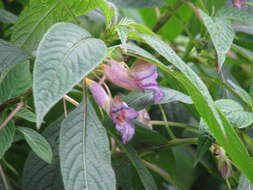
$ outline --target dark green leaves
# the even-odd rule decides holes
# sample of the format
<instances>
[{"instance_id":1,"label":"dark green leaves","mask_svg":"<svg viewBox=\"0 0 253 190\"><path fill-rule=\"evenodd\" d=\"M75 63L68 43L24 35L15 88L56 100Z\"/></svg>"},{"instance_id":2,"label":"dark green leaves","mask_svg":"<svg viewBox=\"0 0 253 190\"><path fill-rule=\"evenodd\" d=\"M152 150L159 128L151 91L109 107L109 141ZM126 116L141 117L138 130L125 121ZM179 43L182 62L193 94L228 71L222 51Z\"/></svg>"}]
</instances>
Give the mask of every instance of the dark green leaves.
<instances>
[{"instance_id":1,"label":"dark green leaves","mask_svg":"<svg viewBox=\"0 0 253 190\"><path fill-rule=\"evenodd\" d=\"M31 57L31 55L22 49L15 46L3 40L0 40L0 72L2 72L13 67L14 66L20 63L22 63Z\"/></svg>"},{"instance_id":2,"label":"dark green leaves","mask_svg":"<svg viewBox=\"0 0 253 190\"><path fill-rule=\"evenodd\" d=\"M245 147L236 133L233 128L219 110L217 110L207 88L200 78L194 73L190 67L183 62L169 46L158 38L146 35L141 35L142 38L161 55L165 58L182 72L185 76L178 75L172 71L167 67L163 65L159 64L161 68L173 75L184 85L191 97L193 101L195 106L199 113L207 123L208 127L213 134L217 141L225 150L229 155L239 169L253 182L253 166L252 161Z\"/></svg>"},{"instance_id":3,"label":"dark green leaves","mask_svg":"<svg viewBox=\"0 0 253 190\"><path fill-rule=\"evenodd\" d=\"M37 132L32 129L23 127L19 127L18 130L23 133L24 136L27 142L30 146L31 148L40 158L49 163L51 163L52 159L52 152L51 148L49 144L43 136L42 136Z\"/></svg>"},{"instance_id":4,"label":"dark green leaves","mask_svg":"<svg viewBox=\"0 0 253 190\"><path fill-rule=\"evenodd\" d=\"M114 173L111 167L111 162L108 138L105 130L98 118L94 110L90 104L88 104L86 116L84 118L85 110L82 102L81 105L68 115L68 116L62 123L60 135L60 154L61 168L65 189L72 190L80 189L87 190L114 190L116 186Z\"/></svg>"},{"instance_id":5,"label":"dark green leaves","mask_svg":"<svg viewBox=\"0 0 253 190\"><path fill-rule=\"evenodd\" d=\"M89 33L83 29L73 24L67 23L58 23L51 28L45 35L40 43L34 69L34 79L33 86L38 128L41 124L45 115L55 103L61 99L63 95L70 91L73 87L76 84L98 65L104 59L107 54L107 49L103 41L91 37Z\"/></svg>"}]
</instances>

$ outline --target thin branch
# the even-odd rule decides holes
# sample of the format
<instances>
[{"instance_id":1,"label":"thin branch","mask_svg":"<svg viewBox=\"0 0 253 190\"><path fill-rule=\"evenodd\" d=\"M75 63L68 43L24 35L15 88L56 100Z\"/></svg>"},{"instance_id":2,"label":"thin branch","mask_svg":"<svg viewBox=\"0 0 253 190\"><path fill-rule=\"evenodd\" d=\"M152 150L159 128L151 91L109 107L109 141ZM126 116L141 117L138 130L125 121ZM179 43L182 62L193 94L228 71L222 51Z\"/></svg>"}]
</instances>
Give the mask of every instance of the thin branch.
<instances>
[{"instance_id":1,"label":"thin branch","mask_svg":"<svg viewBox=\"0 0 253 190\"><path fill-rule=\"evenodd\" d=\"M30 89L23 94L19 96L8 100L2 104L0 106L0 112L2 111L9 106L10 106L19 102L21 97L26 97L31 95L32 93L32 89Z\"/></svg>"},{"instance_id":2,"label":"thin branch","mask_svg":"<svg viewBox=\"0 0 253 190\"><path fill-rule=\"evenodd\" d=\"M147 161L143 159L141 159L142 163L151 170L156 173L162 177L168 182L172 184L176 187L178 188L178 185L176 183L168 173L161 168L154 164Z\"/></svg>"},{"instance_id":3,"label":"thin branch","mask_svg":"<svg viewBox=\"0 0 253 190\"><path fill-rule=\"evenodd\" d=\"M10 114L6 119L0 126L0 129L4 128L8 123L16 114L24 105L24 102L21 102L17 104L17 106Z\"/></svg>"},{"instance_id":4,"label":"thin branch","mask_svg":"<svg viewBox=\"0 0 253 190\"><path fill-rule=\"evenodd\" d=\"M67 95L64 95L63 98L67 101L71 103L76 106L80 105L79 104L79 102L78 102L72 98Z\"/></svg>"},{"instance_id":5,"label":"thin branch","mask_svg":"<svg viewBox=\"0 0 253 190\"><path fill-rule=\"evenodd\" d=\"M67 108L66 101L63 97L63 100L64 112L65 117L67 117L68 113Z\"/></svg>"},{"instance_id":6,"label":"thin branch","mask_svg":"<svg viewBox=\"0 0 253 190\"><path fill-rule=\"evenodd\" d=\"M176 139L176 137L168 124L168 122L167 117L163 108L162 105L158 105L162 114L163 120L164 120L164 124L168 133L171 138L172 139Z\"/></svg>"},{"instance_id":7,"label":"thin branch","mask_svg":"<svg viewBox=\"0 0 253 190\"><path fill-rule=\"evenodd\" d=\"M198 132L198 127L190 125L183 123L175 122L171 122L159 121L153 120L149 122L153 125L163 125L167 126L165 125L171 126L178 127L193 131L194 132Z\"/></svg>"}]
</instances>

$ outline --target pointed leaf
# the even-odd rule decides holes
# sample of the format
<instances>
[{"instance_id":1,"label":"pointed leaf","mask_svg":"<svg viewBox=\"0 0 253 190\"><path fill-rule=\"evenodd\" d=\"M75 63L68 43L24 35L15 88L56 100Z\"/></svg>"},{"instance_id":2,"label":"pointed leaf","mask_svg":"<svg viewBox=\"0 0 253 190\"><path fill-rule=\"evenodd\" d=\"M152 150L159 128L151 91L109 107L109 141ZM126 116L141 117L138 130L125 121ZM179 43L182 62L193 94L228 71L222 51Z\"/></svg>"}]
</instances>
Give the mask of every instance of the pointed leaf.
<instances>
[{"instance_id":1,"label":"pointed leaf","mask_svg":"<svg viewBox=\"0 0 253 190\"><path fill-rule=\"evenodd\" d=\"M58 23L53 26L45 35L40 43L38 50L37 57L35 61L34 74L34 82L33 84L35 104L37 120L37 128L41 125L44 117L51 107L55 104L83 78L99 64L104 59L107 54L107 49L103 41L91 37L89 33L83 29L71 23Z\"/></svg>"},{"instance_id":2,"label":"pointed leaf","mask_svg":"<svg viewBox=\"0 0 253 190\"><path fill-rule=\"evenodd\" d=\"M39 133L34 130L30 128L23 127L19 127L18 130L23 133L25 138L27 142L31 148L40 158L49 163L51 163L52 159L52 150L50 145L44 137L39 134Z\"/></svg>"},{"instance_id":3,"label":"pointed leaf","mask_svg":"<svg viewBox=\"0 0 253 190\"><path fill-rule=\"evenodd\" d=\"M233 40L235 36L232 26L231 22L226 19L227 18L221 17L213 17L213 18L209 16L205 13L203 11L199 10L199 12L206 27L209 33L216 50L218 58L218 62L219 68L220 70L226 58L226 55L230 48L232 44Z\"/></svg>"},{"instance_id":4,"label":"pointed leaf","mask_svg":"<svg viewBox=\"0 0 253 190\"><path fill-rule=\"evenodd\" d=\"M82 102L80 106L70 113L66 119L62 123L60 134L60 154L61 170L64 183L65 189L72 190L80 189L85 190L114 190L116 186L115 176L111 166L111 162L108 138L105 130L98 118L93 108L89 102L88 104L86 118L84 118L85 110Z\"/></svg>"}]
</instances>

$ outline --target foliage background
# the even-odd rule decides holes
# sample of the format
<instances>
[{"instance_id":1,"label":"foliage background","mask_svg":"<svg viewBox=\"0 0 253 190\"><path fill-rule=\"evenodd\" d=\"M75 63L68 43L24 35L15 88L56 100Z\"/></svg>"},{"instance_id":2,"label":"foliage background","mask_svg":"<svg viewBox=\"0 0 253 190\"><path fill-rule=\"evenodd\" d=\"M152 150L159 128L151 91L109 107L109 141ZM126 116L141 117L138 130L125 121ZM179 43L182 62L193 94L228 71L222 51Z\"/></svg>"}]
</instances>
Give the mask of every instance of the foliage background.
<instances>
[{"instance_id":1,"label":"foliage background","mask_svg":"<svg viewBox=\"0 0 253 190\"><path fill-rule=\"evenodd\" d=\"M253 182L252 156L253 146L252 136L253 110L252 92L253 88L252 62L253 58L252 34L253 28L252 6L246 5L240 10L232 8L231 2L223 0L164 1L152 0L145 1L119 0L112 0L113 6L102 1L76 0L44 0L1 0L0 5L0 107L2 124L17 108L22 107L0 131L0 167L1 178L0 189L76 189L136 189L194 189L236 189L241 190L253 188L249 181ZM121 94L124 101L136 109L144 107L148 110L154 125L151 131L139 123L136 124L136 133L132 141L127 145L123 145L109 118L100 111L88 91L87 119L82 118L84 110L81 106L77 107L66 101L69 114L64 121L64 104L60 100L65 94L82 103L83 95L80 85L73 86L86 76L93 77L91 71L107 57L126 61L129 66L140 57L158 65L159 69L159 83L165 90L167 100L155 106L146 94L126 91L108 82L113 95ZM69 39L74 41L77 33L86 33L86 29L91 34L94 44L85 44L72 55L72 61L81 54L80 60L75 62L79 70L67 67L74 75L68 75L59 67L59 79L62 83L52 99L42 91L49 88L45 83L53 77L37 70L39 66L56 58L61 58L62 49L66 47ZM217 168L221 161L209 150L212 143L220 144L226 150L226 159L231 160L232 174L225 181ZM55 30L55 35L60 42L59 48L53 47L53 30L52 25ZM53 25L59 22L67 22L80 26L66 25ZM85 169L81 170L83 161L74 159L80 156L85 160ZM88 132L84 140L80 134L84 131ZM135 42L139 49L126 42ZM176 135L174 140L169 129ZM75 147L72 153L68 146ZM39 105L37 100L41 100L41 107L34 105ZM103 51L103 43L108 47ZM109 167L101 169L103 164ZM84 51L87 45L89 52ZM41 128L38 124L43 121ZM122 48L115 48L119 44ZM81 148L77 145L81 141ZM97 39L103 40L95 43Z\"/></svg>"}]
</instances>

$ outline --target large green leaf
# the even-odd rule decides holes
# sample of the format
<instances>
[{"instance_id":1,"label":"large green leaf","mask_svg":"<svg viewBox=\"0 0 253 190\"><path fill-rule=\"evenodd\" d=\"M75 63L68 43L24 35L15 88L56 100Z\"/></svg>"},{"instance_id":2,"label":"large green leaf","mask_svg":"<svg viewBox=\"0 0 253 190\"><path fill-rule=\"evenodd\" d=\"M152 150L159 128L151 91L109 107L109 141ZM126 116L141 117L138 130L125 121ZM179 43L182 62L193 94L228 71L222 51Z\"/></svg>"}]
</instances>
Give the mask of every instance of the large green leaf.
<instances>
[{"instance_id":1,"label":"large green leaf","mask_svg":"<svg viewBox=\"0 0 253 190\"><path fill-rule=\"evenodd\" d=\"M22 94L28 90L32 85L32 79L31 74L29 68L29 62L24 62L26 63L21 63L12 68L2 80L0 83L0 103L2 103L7 100L18 96Z\"/></svg>"},{"instance_id":2,"label":"large green leaf","mask_svg":"<svg viewBox=\"0 0 253 190\"><path fill-rule=\"evenodd\" d=\"M218 58L218 62L219 68L221 68L226 58L226 55L230 48L232 44L235 34L230 21L223 17L211 17L207 15L207 14L200 10L199 11L199 12L206 27L209 33L217 53Z\"/></svg>"},{"instance_id":3,"label":"large green leaf","mask_svg":"<svg viewBox=\"0 0 253 190\"><path fill-rule=\"evenodd\" d=\"M116 5L117 7L124 8L138 8L151 7L155 7L164 5L164 0L137 0L139 1L133 0L108 0L110 1Z\"/></svg>"},{"instance_id":4,"label":"large green leaf","mask_svg":"<svg viewBox=\"0 0 253 190\"><path fill-rule=\"evenodd\" d=\"M64 189L61 175L60 170L60 164L58 152L59 140L60 126L62 121L62 117L61 117L51 124L43 131L42 135L44 136L51 146L53 151L53 159L51 165L46 162L42 160L33 152L30 153L25 163L23 174L22 187L26 190L43 190L47 189L58 190L62 190Z\"/></svg>"},{"instance_id":5,"label":"large green leaf","mask_svg":"<svg viewBox=\"0 0 253 190\"><path fill-rule=\"evenodd\" d=\"M14 139L15 133L15 127L13 123L14 122L9 122L4 128L0 129L0 140L1 138L0 147L0 159L4 156L5 152L10 148Z\"/></svg>"},{"instance_id":6,"label":"large green leaf","mask_svg":"<svg viewBox=\"0 0 253 190\"><path fill-rule=\"evenodd\" d=\"M87 112L85 114L85 109L82 102L81 105L69 114L62 124L60 134L60 159L62 175L65 189L72 190L80 189L87 190L114 190L116 186L115 176L111 166L111 159L108 139L106 131L96 115L95 111L90 103L88 103Z\"/></svg>"},{"instance_id":7,"label":"large green leaf","mask_svg":"<svg viewBox=\"0 0 253 190\"><path fill-rule=\"evenodd\" d=\"M17 16L10 12L6 10L2 9L0 9L0 22L2 22L8 24L15 24L18 18Z\"/></svg>"},{"instance_id":8,"label":"large green leaf","mask_svg":"<svg viewBox=\"0 0 253 190\"><path fill-rule=\"evenodd\" d=\"M22 63L31 57L31 55L22 49L15 46L3 40L0 40L0 72L2 72L6 70L11 68L20 63Z\"/></svg>"},{"instance_id":9,"label":"large green leaf","mask_svg":"<svg viewBox=\"0 0 253 190\"><path fill-rule=\"evenodd\" d=\"M27 142L30 146L31 148L40 158L49 163L51 163L52 159L52 150L49 143L48 143L46 139L37 132L34 130L30 128L23 127L19 127L18 129L24 136Z\"/></svg>"},{"instance_id":10,"label":"large green leaf","mask_svg":"<svg viewBox=\"0 0 253 190\"><path fill-rule=\"evenodd\" d=\"M63 95L70 91L73 87L76 84L98 65L107 55L107 49L103 41L91 37L89 33L83 29L71 23L59 23L52 26L45 35L40 43L38 50L37 57L35 61L33 87L37 121L37 126L40 126L44 117L53 105L63 97Z\"/></svg>"},{"instance_id":11,"label":"large green leaf","mask_svg":"<svg viewBox=\"0 0 253 190\"><path fill-rule=\"evenodd\" d=\"M205 121L219 144L224 147L225 150L234 162L234 163L253 183L253 166L252 161L245 147L231 125L221 113L215 106L213 101L206 86L193 70L180 59L177 55L166 43L159 39L159 38L147 35L140 35L144 40L161 55L181 71L185 75L177 75L177 73L172 71L164 65L159 64L160 67L167 72L169 72L175 76L185 87L190 95L194 103L197 110L201 116Z\"/></svg>"},{"instance_id":12,"label":"large green leaf","mask_svg":"<svg viewBox=\"0 0 253 190\"><path fill-rule=\"evenodd\" d=\"M238 103L232 100L228 99L221 99L217 101L216 100L215 104L224 114L230 122L240 128L244 128L250 126L253 122L253 113L244 111L243 107Z\"/></svg>"},{"instance_id":13,"label":"large green leaf","mask_svg":"<svg viewBox=\"0 0 253 190\"><path fill-rule=\"evenodd\" d=\"M161 101L157 102L154 102L153 99L153 93L149 91L142 91L144 92L138 91L134 91L125 96L122 97L123 99L129 106L139 110L143 109L146 106L154 104L163 104L171 102L177 101L188 104L192 104L192 101L190 97L186 95L181 92L177 91L173 89L163 87L161 88L164 93L165 96L164 97Z\"/></svg>"},{"instance_id":14,"label":"large green leaf","mask_svg":"<svg viewBox=\"0 0 253 190\"><path fill-rule=\"evenodd\" d=\"M78 16L84 14L94 8L98 6L97 1L91 0L31 0L29 6L24 9L19 17L18 22L14 25L14 29L12 37L12 41L28 50L31 51L36 49L44 33L54 24L61 21L75 20L75 16Z\"/></svg>"}]
</instances>

